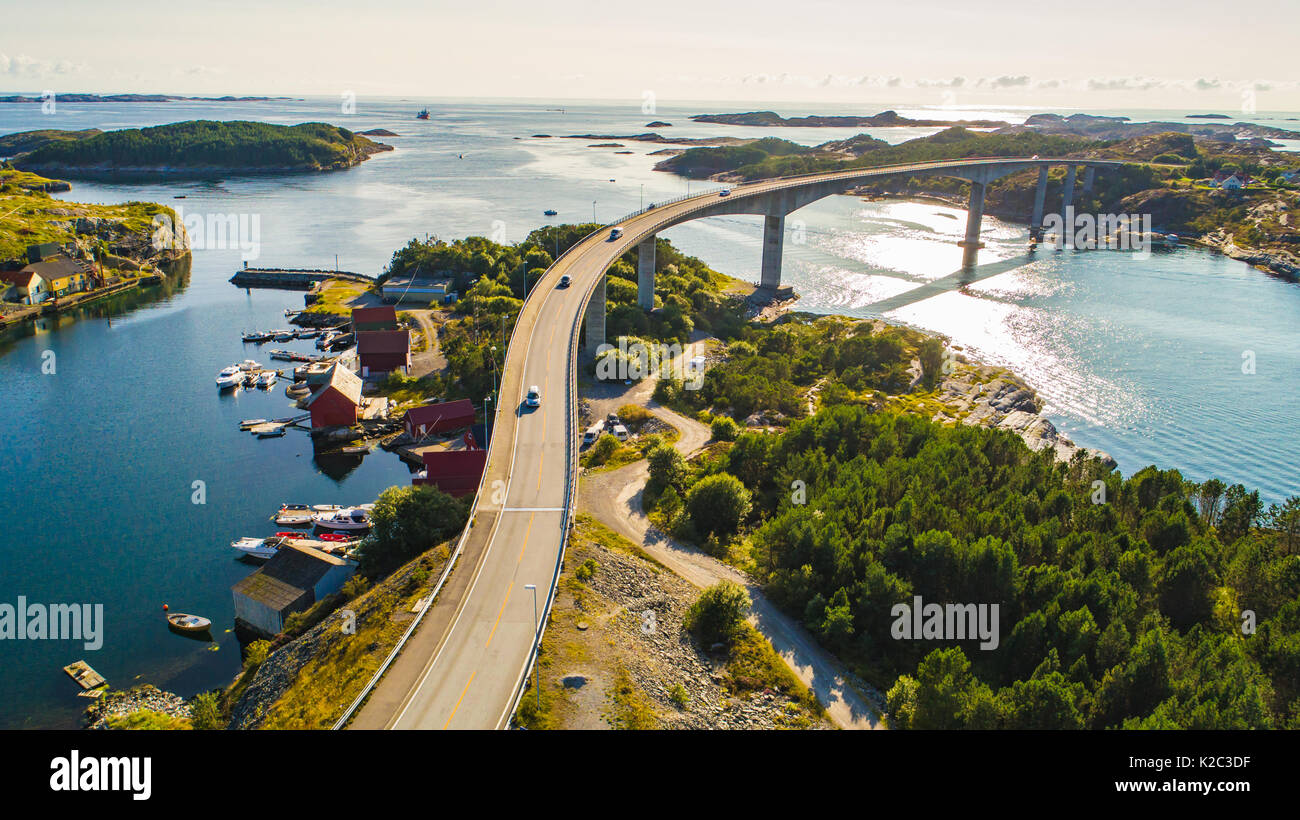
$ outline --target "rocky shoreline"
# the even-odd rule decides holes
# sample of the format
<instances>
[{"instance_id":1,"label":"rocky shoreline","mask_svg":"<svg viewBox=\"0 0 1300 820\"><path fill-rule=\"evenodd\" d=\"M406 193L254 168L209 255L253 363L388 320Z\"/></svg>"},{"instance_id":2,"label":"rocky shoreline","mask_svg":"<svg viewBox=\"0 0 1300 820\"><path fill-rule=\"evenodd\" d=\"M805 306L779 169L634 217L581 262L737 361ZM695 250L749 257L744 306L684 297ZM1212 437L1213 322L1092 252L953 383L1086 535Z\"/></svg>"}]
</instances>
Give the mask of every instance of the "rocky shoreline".
<instances>
[{"instance_id":1,"label":"rocky shoreline","mask_svg":"<svg viewBox=\"0 0 1300 820\"><path fill-rule=\"evenodd\" d=\"M147 683L129 690L109 692L89 706L83 716L84 728L91 730L106 730L112 728L107 724L110 718L124 717L139 711L153 711L176 719L189 720L192 716L192 710L188 701L176 694L161 690Z\"/></svg>"}]
</instances>

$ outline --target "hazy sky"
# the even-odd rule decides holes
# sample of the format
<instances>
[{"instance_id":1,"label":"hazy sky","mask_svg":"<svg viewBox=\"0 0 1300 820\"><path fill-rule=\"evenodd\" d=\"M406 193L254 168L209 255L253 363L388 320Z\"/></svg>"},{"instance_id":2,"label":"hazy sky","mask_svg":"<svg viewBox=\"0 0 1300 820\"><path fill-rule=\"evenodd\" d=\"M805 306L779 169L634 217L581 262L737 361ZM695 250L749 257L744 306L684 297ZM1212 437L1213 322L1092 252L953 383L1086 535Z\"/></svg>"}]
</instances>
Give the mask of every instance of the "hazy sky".
<instances>
[{"instance_id":1,"label":"hazy sky","mask_svg":"<svg viewBox=\"0 0 1300 820\"><path fill-rule=\"evenodd\" d=\"M205 94L366 95L634 99L651 91L662 104L676 100L785 101L816 103L1068 106L1082 108L1164 108L1234 112L1252 104L1260 110L1300 110L1300 88L1294 68L1295 36L1300 32L1300 3L1295 0L1186 0L1176 3L1076 3L1017 0L895 0L889 3L810 0L681 0L581 2L574 0L464 0L454 3L370 0L168 3L92 0L11 1L0 15L0 92L165 92Z\"/></svg>"}]
</instances>

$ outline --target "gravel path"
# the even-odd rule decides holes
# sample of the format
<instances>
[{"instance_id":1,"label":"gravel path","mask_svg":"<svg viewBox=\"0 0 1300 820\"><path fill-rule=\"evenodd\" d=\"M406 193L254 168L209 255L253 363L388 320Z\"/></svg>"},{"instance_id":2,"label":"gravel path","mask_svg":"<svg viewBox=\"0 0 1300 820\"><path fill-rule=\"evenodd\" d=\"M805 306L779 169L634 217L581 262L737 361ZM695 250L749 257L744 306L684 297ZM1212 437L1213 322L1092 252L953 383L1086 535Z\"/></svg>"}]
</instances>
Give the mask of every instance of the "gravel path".
<instances>
[{"instance_id":1,"label":"gravel path","mask_svg":"<svg viewBox=\"0 0 1300 820\"><path fill-rule=\"evenodd\" d=\"M643 546L648 553L695 586L704 588L727 578L746 587L753 601L750 620L770 642L800 680L812 689L827 710L829 717L841 728L862 729L881 728L877 707L847 683L847 678L837 660L818 645L813 637L789 616L777 609L750 578L698 549L676 541L652 527L642 510L642 497L648 474L648 464L643 460L624 467L581 477L579 491L579 508L630 540ZM677 427L683 433L675 446L688 456L709 441L711 431L702 424L651 402L649 408L655 415Z\"/></svg>"}]
</instances>

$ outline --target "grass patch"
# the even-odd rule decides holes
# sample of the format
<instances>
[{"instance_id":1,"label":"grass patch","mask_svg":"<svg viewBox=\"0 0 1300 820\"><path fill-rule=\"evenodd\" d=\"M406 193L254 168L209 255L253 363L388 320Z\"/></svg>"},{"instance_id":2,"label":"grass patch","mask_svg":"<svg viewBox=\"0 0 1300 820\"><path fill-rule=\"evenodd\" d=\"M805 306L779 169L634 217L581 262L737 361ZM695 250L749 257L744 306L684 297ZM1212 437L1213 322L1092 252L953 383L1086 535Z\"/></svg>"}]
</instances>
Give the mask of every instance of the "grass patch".
<instances>
[{"instance_id":1,"label":"grass patch","mask_svg":"<svg viewBox=\"0 0 1300 820\"><path fill-rule=\"evenodd\" d=\"M616 674L610 694L610 707L606 717L614 728L628 730L648 730L658 728L659 720L654 710L652 701L638 688L625 668L620 665Z\"/></svg>"},{"instance_id":2,"label":"grass patch","mask_svg":"<svg viewBox=\"0 0 1300 820\"><path fill-rule=\"evenodd\" d=\"M318 299L305 309L304 313L350 316L352 309L357 306L355 302L364 296L370 288L364 283L338 279L330 279L317 291Z\"/></svg>"},{"instance_id":3,"label":"grass patch","mask_svg":"<svg viewBox=\"0 0 1300 820\"><path fill-rule=\"evenodd\" d=\"M191 721L187 719L176 717L152 710L138 710L127 714L108 717L105 722L108 729L129 730L145 730L149 731L166 730L187 730L192 729Z\"/></svg>"},{"instance_id":4,"label":"grass patch","mask_svg":"<svg viewBox=\"0 0 1300 820\"><path fill-rule=\"evenodd\" d=\"M261 726L270 729L329 729L374 674L414 617L409 611L413 604L428 593L450 556L450 543L445 543L409 562L373 588L346 605L356 613L355 634L344 634L341 629L325 629L321 647L267 712Z\"/></svg>"},{"instance_id":5,"label":"grass patch","mask_svg":"<svg viewBox=\"0 0 1300 820\"><path fill-rule=\"evenodd\" d=\"M811 692L793 673L768 641L751 625L746 622L739 629L729 648L723 681L728 690L736 696L770 689L794 696L802 706L816 716L824 715L824 707Z\"/></svg>"}]
</instances>

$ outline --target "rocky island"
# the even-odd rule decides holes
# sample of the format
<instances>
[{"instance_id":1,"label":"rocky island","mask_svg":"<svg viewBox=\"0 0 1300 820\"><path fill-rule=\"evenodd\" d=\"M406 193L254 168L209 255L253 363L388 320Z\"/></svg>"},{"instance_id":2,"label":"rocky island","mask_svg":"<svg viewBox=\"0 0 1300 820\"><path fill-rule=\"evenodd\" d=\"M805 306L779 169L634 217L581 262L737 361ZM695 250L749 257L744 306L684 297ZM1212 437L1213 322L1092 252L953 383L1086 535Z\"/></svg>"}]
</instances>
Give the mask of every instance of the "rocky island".
<instances>
[{"instance_id":1,"label":"rocky island","mask_svg":"<svg viewBox=\"0 0 1300 820\"><path fill-rule=\"evenodd\" d=\"M973 128L997 128L1009 125L1006 121L992 120L959 120L913 119L901 116L896 111L887 110L878 114L863 116L834 116L812 115L797 117L784 117L772 111L762 111L728 114L704 114L691 116L692 121L723 124L774 127L942 127L958 125Z\"/></svg>"},{"instance_id":2,"label":"rocky island","mask_svg":"<svg viewBox=\"0 0 1300 820\"><path fill-rule=\"evenodd\" d=\"M286 126L244 121L225 122L201 120L181 122L148 128L104 132L84 131L78 132L60 131L24 132L7 137L11 145L26 149L12 157L14 167L39 174L78 178L124 178L137 177L202 178L240 174L265 174L327 171L348 168L392 147L325 122Z\"/></svg>"}]
</instances>

